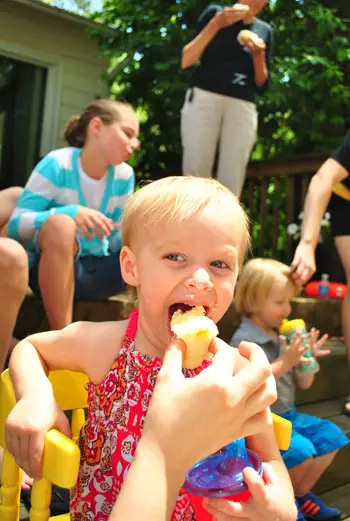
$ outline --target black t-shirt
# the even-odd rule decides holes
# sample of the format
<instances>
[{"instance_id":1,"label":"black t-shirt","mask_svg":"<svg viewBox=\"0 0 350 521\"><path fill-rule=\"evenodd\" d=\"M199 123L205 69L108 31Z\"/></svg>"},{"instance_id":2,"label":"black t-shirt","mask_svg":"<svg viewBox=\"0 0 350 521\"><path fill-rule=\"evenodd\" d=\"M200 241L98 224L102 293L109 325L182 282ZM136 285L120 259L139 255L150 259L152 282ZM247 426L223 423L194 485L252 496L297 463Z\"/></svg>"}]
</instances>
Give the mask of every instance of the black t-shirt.
<instances>
[{"instance_id":1,"label":"black t-shirt","mask_svg":"<svg viewBox=\"0 0 350 521\"><path fill-rule=\"evenodd\" d=\"M349 175L341 182L350 189L350 129L346 135L343 144L330 156L334 159L348 171Z\"/></svg>"},{"instance_id":2,"label":"black t-shirt","mask_svg":"<svg viewBox=\"0 0 350 521\"><path fill-rule=\"evenodd\" d=\"M201 56L200 63L195 70L192 79L191 86L195 86L205 90L232 97L254 102L255 94L262 94L268 87L269 79L260 88L255 84L253 59L250 51L239 43L237 39L239 32L244 29L251 30L264 40L266 47L266 60L269 71L272 53L273 33L270 25L256 18L252 23L246 24L241 21L218 31ZM205 9L200 17L194 34L191 39L195 38L207 24L223 7L216 5L211 5Z\"/></svg>"}]
</instances>

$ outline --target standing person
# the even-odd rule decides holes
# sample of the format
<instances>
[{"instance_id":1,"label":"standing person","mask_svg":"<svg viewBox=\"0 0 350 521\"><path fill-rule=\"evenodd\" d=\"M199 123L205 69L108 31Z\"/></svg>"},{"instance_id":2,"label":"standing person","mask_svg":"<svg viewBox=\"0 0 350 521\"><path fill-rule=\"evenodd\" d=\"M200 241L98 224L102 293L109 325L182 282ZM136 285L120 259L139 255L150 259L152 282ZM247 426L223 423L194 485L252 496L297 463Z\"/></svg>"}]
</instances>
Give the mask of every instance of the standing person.
<instances>
[{"instance_id":1,"label":"standing person","mask_svg":"<svg viewBox=\"0 0 350 521\"><path fill-rule=\"evenodd\" d=\"M248 161L257 137L258 116L255 101L256 94L263 94L268 87L269 81L273 34L271 26L256 17L266 4L268 0L242 0L232 7L209 6L200 17L193 38L183 49L181 67L185 69L192 66L200 59L200 63L194 72L181 114L181 131L183 150L183 174L209 177L213 175L214 158L219 143L217 179L239 197L243 186Z\"/></svg>"},{"instance_id":2,"label":"standing person","mask_svg":"<svg viewBox=\"0 0 350 521\"><path fill-rule=\"evenodd\" d=\"M293 261L291 265L295 282L299 285L304 285L316 270L315 251L319 238L321 221L328 205L331 215L331 230L340 259L344 269L348 286L350 287L350 129L346 135L343 143L320 168L310 181L304 205L304 214L300 241L296 249ZM348 291L342 303L341 322L349 359L350 364L350 291ZM350 396L344 403L344 413L350 417Z\"/></svg>"},{"instance_id":3,"label":"standing person","mask_svg":"<svg viewBox=\"0 0 350 521\"><path fill-rule=\"evenodd\" d=\"M120 273L119 254L121 243L119 224L127 201L134 189L135 179L133 169L125 163L137 146L139 125L135 112L129 105L107 99L99 99L87 106L79 117L73 117L66 128L64 136L70 147L53 151L41 160L32 173L19 200L8 224L8 235L24 243L28 252L30 265L29 282L34 293L41 295L51 329L61 329L72 322L73 299L105 299L121 291L124 287Z\"/></svg>"},{"instance_id":4,"label":"standing person","mask_svg":"<svg viewBox=\"0 0 350 521\"><path fill-rule=\"evenodd\" d=\"M298 508L298 521L340 521L340 513L337 509L329 507L311 491L319 479L332 462L338 450L350 443L344 432L333 422L310 415L298 412L295 405L295 390L297 386L305 390L314 383L314 374L305 374L299 366L313 359L302 356L309 346L314 357L326 355L330 352L322 349L328 335L318 340L318 333L313 329L310 339L310 345L303 345L303 339L297 334L289 346L278 333L283 320L288 318L291 311L290 301L299 290L291 278L291 270L288 266L272 259L256 258L247 262L242 271L236 292L235 302L237 311L243 313L242 323L233 336L230 344L236 347L243 341L254 342L261 346L270 362L277 385L277 401L271 406L271 410L292 422L292 435L289 449L281 452L292 482Z\"/></svg>"},{"instance_id":5,"label":"standing person","mask_svg":"<svg viewBox=\"0 0 350 521\"><path fill-rule=\"evenodd\" d=\"M249 240L246 215L233 194L215 180L180 176L159 180L136 191L129 200L122 222L123 245L120 256L123 279L137 291L138 306L127 320L115 322L77 323L60 330L33 335L16 346L10 359L10 371L18 402L7 419L6 444L20 466L35 477L40 477L45 434L53 425L69 434L69 427L66 417L55 402L46 371L62 368L85 372L90 378L88 386L88 419L80 433L81 462L77 484L71 495L71 521L86 521L92 518L107 521L134 456L137 445L142 435L145 417L166 349L173 336L170 325L172 315L179 309L203 306L208 316L217 323L231 304L238 274ZM276 398L276 388L266 356L258 346L243 344L238 353L217 338L212 347L223 345L222 353L227 369L224 380L232 379L232 394L228 401L235 410L235 421L229 437L248 436L247 445L259 454L263 462L271 462L279 482L279 491L270 499L265 494L264 513L273 505L276 519L294 508L289 479L281 459L267 409ZM188 493L182 490L173 506L173 520L196 521ZM212 361L206 360L198 367L184 370L185 377L192 378L203 371L203 378L216 375L219 356ZM256 497L251 503L261 503ZM159 471L151 467L148 472Z\"/></svg>"}]
</instances>

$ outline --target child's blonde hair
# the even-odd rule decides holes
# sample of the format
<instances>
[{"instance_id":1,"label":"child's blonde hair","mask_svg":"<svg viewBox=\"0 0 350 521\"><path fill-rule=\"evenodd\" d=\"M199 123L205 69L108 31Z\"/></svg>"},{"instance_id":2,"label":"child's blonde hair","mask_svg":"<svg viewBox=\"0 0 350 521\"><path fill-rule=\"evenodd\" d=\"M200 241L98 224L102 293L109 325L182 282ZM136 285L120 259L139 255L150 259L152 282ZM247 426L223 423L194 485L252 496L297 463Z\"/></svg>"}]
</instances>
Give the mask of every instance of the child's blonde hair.
<instances>
[{"instance_id":1,"label":"child's blonde hair","mask_svg":"<svg viewBox=\"0 0 350 521\"><path fill-rule=\"evenodd\" d=\"M291 278L291 271L290 267L276 260L264 258L255 258L247 262L244 266L238 280L235 293L235 306L238 312L242 313L248 316L256 311L267 299L273 285L280 274L289 279L293 282ZM295 285L295 294L298 294L298 289Z\"/></svg>"},{"instance_id":2,"label":"child's blonde hair","mask_svg":"<svg viewBox=\"0 0 350 521\"><path fill-rule=\"evenodd\" d=\"M176 176L160 179L144 186L133 194L129 200L123 217L121 226L123 245L130 245L132 240L144 230L155 225L161 221L169 221L182 222L194 215L199 213L210 205L217 205L218 220L224 212L231 211L240 216L243 229L242 246L242 251L239 252L240 262L243 262L244 256L250 243L250 239L248 227L248 219L236 196L229 190L214 179L186 176Z\"/></svg>"}]
</instances>

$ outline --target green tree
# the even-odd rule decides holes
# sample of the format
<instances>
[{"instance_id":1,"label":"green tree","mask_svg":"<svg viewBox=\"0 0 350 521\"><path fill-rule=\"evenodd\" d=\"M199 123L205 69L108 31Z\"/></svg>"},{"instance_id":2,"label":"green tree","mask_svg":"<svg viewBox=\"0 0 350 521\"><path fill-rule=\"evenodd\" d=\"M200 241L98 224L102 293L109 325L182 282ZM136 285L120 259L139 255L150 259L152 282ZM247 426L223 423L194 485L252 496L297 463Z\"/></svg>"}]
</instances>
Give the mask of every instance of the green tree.
<instances>
[{"instance_id":1,"label":"green tree","mask_svg":"<svg viewBox=\"0 0 350 521\"><path fill-rule=\"evenodd\" d=\"M262 14L263 18L272 23L275 34L275 44L271 88L258 102L260 117L260 138L254 154L256 158L268 158L277 156L331 149L338 144L343 134L350 101L349 83L346 74L350 58L348 30L348 20L340 17L348 12L348 0L338 0L338 4L325 0L275 0ZM116 96L126 99L140 109L142 117L142 149L138 158L138 171L147 176L156 176L180 172L181 158L180 125L180 112L190 72L180 70L180 59L182 47L189 38L199 15L207 4L207 0L143 0L105 0L103 12L99 16L99 20L115 29L115 35L99 36L103 53L110 56L115 69L111 89Z\"/></svg>"},{"instance_id":2,"label":"green tree","mask_svg":"<svg viewBox=\"0 0 350 521\"><path fill-rule=\"evenodd\" d=\"M89 16L92 10L92 5L91 0L40 0L53 6L80 14L85 16Z\"/></svg>"}]
</instances>

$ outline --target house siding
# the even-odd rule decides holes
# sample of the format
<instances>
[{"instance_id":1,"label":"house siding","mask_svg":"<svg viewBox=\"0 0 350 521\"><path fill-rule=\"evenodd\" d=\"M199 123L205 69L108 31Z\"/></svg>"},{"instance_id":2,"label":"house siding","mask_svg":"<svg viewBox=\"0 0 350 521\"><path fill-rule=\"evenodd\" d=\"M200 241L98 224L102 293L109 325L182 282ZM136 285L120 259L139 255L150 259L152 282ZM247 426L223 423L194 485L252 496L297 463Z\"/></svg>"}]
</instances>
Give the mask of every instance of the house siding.
<instances>
[{"instance_id":1,"label":"house siding","mask_svg":"<svg viewBox=\"0 0 350 521\"><path fill-rule=\"evenodd\" d=\"M0 5L0 54L9 55L9 50L13 49L12 57L40 65L41 63L60 68L60 85L56 85L54 95L59 97L59 108L54 123L56 130L51 144L54 149L60 147L64 144L62 136L63 130L71 115L80 113L83 107L96 97L109 95L107 86L101 78L102 72L108 68L108 61L99 55L97 42L89 38L89 30L79 23L61 18L9 0L1 0Z\"/></svg>"}]
</instances>

